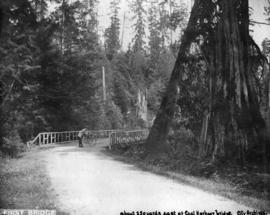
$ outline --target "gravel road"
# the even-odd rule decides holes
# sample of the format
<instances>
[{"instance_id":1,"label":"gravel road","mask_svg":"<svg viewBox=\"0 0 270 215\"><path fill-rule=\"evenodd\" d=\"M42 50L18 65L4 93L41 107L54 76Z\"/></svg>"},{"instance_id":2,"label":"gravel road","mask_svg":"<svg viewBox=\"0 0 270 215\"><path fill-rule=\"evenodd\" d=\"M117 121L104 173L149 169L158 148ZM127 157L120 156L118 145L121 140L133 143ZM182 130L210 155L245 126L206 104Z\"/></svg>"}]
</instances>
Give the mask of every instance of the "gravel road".
<instances>
[{"instance_id":1,"label":"gravel road","mask_svg":"<svg viewBox=\"0 0 270 215\"><path fill-rule=\"evenodd\" d=\"M215 210L224 211L230 211L234 213L239 210L248 210L248 208L233 201L227 199L175 181L167 178L150 173L142 171L133 166L117 161L110 157L102 153L100 146L79 148L75 145L65 145L53 148L48 151L46 159L48 173L53 188L57 194L58 198L58 204L60 209L71 214L86 215L117 215L121 212L144 211L148 212L157 211L166 212L173 211L206 211L211 212Z\"/></svg>"}]
</instances>

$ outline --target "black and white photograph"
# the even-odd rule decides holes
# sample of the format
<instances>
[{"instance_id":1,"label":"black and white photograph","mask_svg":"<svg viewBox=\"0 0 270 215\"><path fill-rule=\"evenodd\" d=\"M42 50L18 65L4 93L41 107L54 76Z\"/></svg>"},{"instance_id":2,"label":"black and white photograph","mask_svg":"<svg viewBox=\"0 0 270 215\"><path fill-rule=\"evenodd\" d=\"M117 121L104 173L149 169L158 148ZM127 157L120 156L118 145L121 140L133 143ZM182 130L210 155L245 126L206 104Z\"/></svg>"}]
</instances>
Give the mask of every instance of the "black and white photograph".
<instances>
[{"instance_id":1,"label":"black and white photograph","mask_svg":"<svg viewBox=\"0 0 270 215\"><path fill-rule=\"evenodd\" d=\"M0 0L0 215L270 215L270 0Z\"/></svg>"}]
</instances>

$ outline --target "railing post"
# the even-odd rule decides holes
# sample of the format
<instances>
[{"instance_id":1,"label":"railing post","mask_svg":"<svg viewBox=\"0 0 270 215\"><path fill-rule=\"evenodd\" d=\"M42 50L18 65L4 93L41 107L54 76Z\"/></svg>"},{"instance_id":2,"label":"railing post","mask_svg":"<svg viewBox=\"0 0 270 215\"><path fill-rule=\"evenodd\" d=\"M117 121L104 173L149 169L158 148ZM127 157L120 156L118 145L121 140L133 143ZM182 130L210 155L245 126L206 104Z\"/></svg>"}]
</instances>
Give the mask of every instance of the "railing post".
<instances>
[{"instance_id":1,"label":"railing post","mask_svg":"<svg viewBox=\"0 0 270 215\"><path fill-rule=\"evenodd\" d=\"M41 144L41 134L39 133L36 137L31 143L31 144L35 144L39 145ZM36 142L37 143L35 143L35 142Z\"/></svg>"},{"instance_id":2,"label":"railing post","mask_svg":"<svg viewBox=\"0 0 270 215\"><path fill-rule=\"evenodd\" d=\"M39 133L37 139L38 145L40 145L40 135Z\"/></svg>"},{"instance_id":3,"label":"railing post","mask_svg":"<svg viewBox=\"0 0 270 215\"><path fill-rule=\"evenodd\" d=\"M45 133L43 139L43 144L47 144L48 142L48 135L49 134Z\"/></svg>"},{"instance_id":4,"label":"railing post","mask_svg":"<svg viewBox=\"0 0 270 215\"><path fill-rule=\"evenodd\" d=\"M52 133L51 137L51 141L52 143L56 143L56 133Z\"/></svg>"},{"instance_id":5,"label":"railing post","mask_svg":"<svg viewBox=\"0 0 270 215\"><path fill-rule=\"evenodd\" d=\"M71 141L70 140L70 134L71 133L67 132L67 142Z\"/></svg>"},{"instance_id":6,"label":"railing post","mask_svg":"<svg viewBox=\"0 0 270 215\"><path fill-rule=\"evenodd\" d=\"M109 150L113 149L112 148L111 145L112 145L111 141L112 143L111 138L112 133L110 133L109 136Z\"/></svg>"},{"instance_id":7,"label":"railing post","mask_svg":"<svg viewBox=\"0 0 270 215\"><path fill-rule=\"evenodd\" d=\"M43 143L44 136L42 132L40 135L40 145L44 144Z\"/></svg>"},{"instance_id":8,"label":"railing post","mask_svg":"<svg viewBox=\"0 0 270 215\"><path fill-rule=\"evenodd\" d=\"M45 143L45 133L43 133L42 136L42 145L46 144Z\"/></svg>"}]
</instances>

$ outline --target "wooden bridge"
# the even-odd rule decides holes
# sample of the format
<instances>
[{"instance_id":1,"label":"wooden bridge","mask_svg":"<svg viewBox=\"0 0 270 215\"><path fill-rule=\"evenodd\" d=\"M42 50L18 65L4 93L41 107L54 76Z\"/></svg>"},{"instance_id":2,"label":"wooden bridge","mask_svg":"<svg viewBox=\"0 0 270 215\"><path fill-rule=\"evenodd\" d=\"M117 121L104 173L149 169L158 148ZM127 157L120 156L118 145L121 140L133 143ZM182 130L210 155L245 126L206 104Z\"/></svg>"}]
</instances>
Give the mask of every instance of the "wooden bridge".
<instances>
[{"instance_id":1,"label":"wooden bridge","mask_svg":"<svg viewBox=\"0 0 270 215\"><path fill-rule=\"evenodd\" d=\"M116 147L127 147L128 145L141 143L145 141L148 135L149 131L146 129L144 130L133 130L129 131L121 130L86 130L84 138L88 140L94 140L104 138L109 138L109 148L112 149ZM28 142L28 144L38 145L57 144L66 143L79 140L78 139L78 135L79 131L64 131L60 132L43 132L38 134L33 140Z\"/></svg>"}]
</instances>

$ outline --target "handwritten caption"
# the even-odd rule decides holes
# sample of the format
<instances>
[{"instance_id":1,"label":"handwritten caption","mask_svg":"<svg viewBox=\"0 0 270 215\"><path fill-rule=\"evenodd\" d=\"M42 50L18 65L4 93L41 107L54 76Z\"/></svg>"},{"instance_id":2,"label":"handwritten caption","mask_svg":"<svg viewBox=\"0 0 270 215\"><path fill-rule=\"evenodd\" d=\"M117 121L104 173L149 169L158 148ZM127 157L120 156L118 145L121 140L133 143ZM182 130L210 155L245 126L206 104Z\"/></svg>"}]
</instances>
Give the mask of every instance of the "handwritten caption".
<instances>
[{"instance_id":1,"label":"handwritten caption","mask_svg":"<svg viewBox=\"0 0 270 215\"><path fill-rule=\"evenodd\" d=\"M182 211L176 212L178 211L165 212L155 211L151 212L139 211L134 211L128 212L126 211L120 212L120 215L231 215L235 214L240 215L265 215L270 214L264 211L255 211L257 210L252 211L246 210L248 211L237 211L237 213L233 213L229 211L220 211L216 210L212 212L202 211Z\"/></svg>"}]
</instances>

